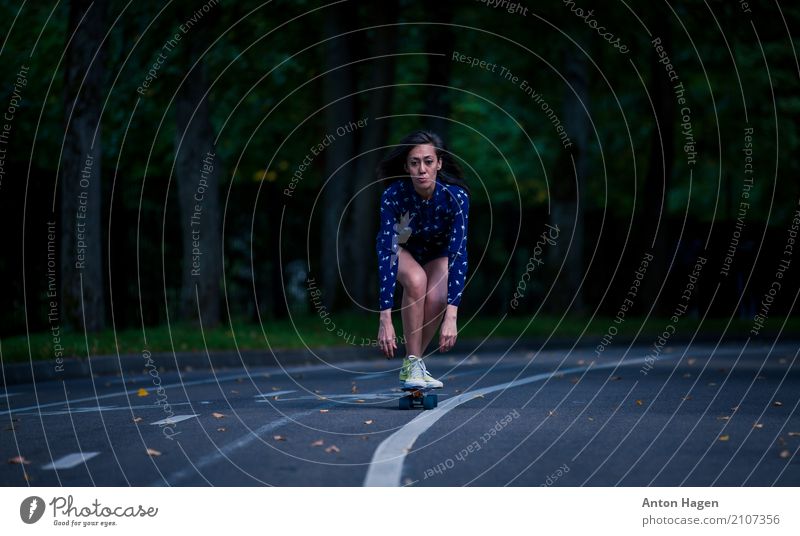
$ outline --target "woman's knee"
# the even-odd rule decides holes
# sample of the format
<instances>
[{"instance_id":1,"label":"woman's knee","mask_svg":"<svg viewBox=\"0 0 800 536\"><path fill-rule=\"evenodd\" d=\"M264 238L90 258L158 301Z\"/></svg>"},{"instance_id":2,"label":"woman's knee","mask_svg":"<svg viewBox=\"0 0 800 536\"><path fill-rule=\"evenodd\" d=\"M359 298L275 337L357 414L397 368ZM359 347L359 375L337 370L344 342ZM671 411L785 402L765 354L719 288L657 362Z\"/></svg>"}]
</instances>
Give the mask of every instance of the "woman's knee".
<instances>
[{"instance_id":1,"label":"woman's knee","mask_svg":"<svg viewBox=\"0 0 800 536\"><path fill-rule=\"evenodd\" d=\"M404 291L415 298L420 298L425 295L427 288L427 276L424 270L420 269L415 271L410 271L406 273L400 278L400 282L404 289Z\"/></svg>"}]
</instances>

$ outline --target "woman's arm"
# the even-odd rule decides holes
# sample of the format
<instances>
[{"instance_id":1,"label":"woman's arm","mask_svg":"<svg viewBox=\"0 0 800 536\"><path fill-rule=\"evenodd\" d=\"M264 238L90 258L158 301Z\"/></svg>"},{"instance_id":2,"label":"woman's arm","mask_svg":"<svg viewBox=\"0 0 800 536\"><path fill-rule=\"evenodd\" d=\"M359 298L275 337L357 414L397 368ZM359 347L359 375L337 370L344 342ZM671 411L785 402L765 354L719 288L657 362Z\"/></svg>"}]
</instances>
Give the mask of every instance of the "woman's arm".
<instances>
[{"instance_id":1,"label":"woman's arm","mask_svg":"<svg viewBox=\"0 0 800 536\"><path fill-rule=\"evenodd\" d=\"M382 317L387 308L390 316L393 303L393 299L397 275L397 253L396 248L397 241L392 239L396 236L394 226L398 219L396 203L391 194L391 186L382 193L380 208L380 226L376 241L376 250L378 258L379 294L379 308Z\"/></svg>"},{"instance_id":2,"label":"woman's arm","mask_svg":"<svg viewBox=\"0 0 800 536\"><path fill-rule=\"evenodd\" d=\"M454 306L454 312L460 304L462 292L466 281L468 264L467 249L468 216L469 210L469 197L463 189L458 188L455 199L458 209L453 222L448 250L449 269L448 274L448 312L451 310L449 306Z\"/></svg>"}]
</instances>

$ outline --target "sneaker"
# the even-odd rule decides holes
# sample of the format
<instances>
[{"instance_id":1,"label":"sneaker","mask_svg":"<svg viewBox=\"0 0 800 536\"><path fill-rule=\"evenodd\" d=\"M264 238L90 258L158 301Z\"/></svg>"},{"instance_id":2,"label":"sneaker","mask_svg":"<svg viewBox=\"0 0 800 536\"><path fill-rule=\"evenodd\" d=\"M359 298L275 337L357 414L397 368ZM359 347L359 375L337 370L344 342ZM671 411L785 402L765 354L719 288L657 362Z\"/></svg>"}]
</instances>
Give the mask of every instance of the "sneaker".
<instances>
[{"instance_id":1,"label":"sneaker","mask_svg":"<svg viewBox=\"0 0 800 536\"><path fill-rule=\"evenodd\" d=\"M426 381L423 376L422 371L419 364L422 360L412 355L407 356L404 360L399 374L399 378L402 388L421 388L426 386Z\"/></svg>"},{"instance_id":2,"label":"sneaker","mask_svg":"<svg viewBox=\"0 0 800 536\"><path fill-rule=\"evenodd\" d=\"M443 383L440 381L432 377L428 372L422 359L419 359L419 366L421 367L423 379L425 380L427 388L439 389L443 387Z\"/></svg>"},{"instance_id":3,"label":"sneaker","mask_svg":"<svg viewBox=\"0 0 800 536\"><path fill-rule=\"evenodd\" d=\"M401 384L404 388L442 388L443 384L431 376L428 372L422 359L412 355L404 359L399 376Z\"/></svg>"}]
</instances>

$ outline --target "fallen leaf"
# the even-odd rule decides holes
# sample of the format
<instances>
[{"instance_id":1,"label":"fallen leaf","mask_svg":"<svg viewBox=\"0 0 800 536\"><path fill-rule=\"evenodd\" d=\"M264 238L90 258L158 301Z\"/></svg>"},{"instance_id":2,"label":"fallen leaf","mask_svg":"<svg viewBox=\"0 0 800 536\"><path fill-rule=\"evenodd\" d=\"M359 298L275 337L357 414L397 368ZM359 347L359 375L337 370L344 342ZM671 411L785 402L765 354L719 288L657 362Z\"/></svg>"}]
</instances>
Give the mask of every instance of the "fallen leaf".
<instances>
[{"instance_id":1,"label":"fallen leaf","mask_svg":"<svg viewBox=\"0 0 800 536\"><path fill-rule=\"evenodd\" d=\"M147 455L151 456L152 457L156 457L161 456L162 453L154 449L148 448L146 450Z\"/></svg>"},{"instance_id":2,"label":"fallen leaf","mask_svg":"<svg viewBox=\"0 0 800 536\"><path fill-rule=\"evenodd\" d=\"M620 376L614 376L610 378L610 381L618 381L622 379L622 377Z\"/></svg>"},{"instance_id":3,"label":"fallen leaf","mask_svg":"<svg viewBox=\"0 0 800 536\"><path fill-rule=\"evenodd\" d=\"M137 417L133 418L133 420L134 423L138 423L142 421L143 419L140 417Z\"/></svg>"},{"instance_id":4,"label":"fallen leaf","mask_svg":"<svg viewBox=\"0 0 800 536\"><path fill-rule=\"evenodd\" d=\"M789 458L791 455L790 451L785 449L779 453L780 458L785 459Z\"/></svg>"},{"instance_id":5,"label":"fallen leaf","mask_svg":"<svg viewBox=\"0 0 800 536\"><path fill-rule=\"evenodd\" d=\"M594 418L592 417L586 417L589 419L587 420L594 421Z\"/></svg>"},{"instance_id":6,"label":"fallen leaf","mask_svg":"<svg viewBox=\"0 0 800 536\"><path fill-rule=\"evenodd\" d=\"M320 409L319 412L322 413L327 413L330 411L327 409Z\"/></svg>"},{"instance_id":7,"label":"fallen leaf","mask_svg":"<svg viewBox=\"0 0 800 536\"><path fill-rule=\"evenodd\" d=\"M322 392L318 390L314 390L314 393L319 394Z\"/></svg>"},{"instance_id":8,"label":"fallen leaf","mask_svg":"<svg viewBox=\"0 0 800 536\"><path fill-rule=\"evenodd\" d=\"M781 407L783 404L782 402L778 401L774 401L773 404L773 406L777 407Z\"/></svg>"},{"instance_id":9,"label":"fallen leaf","mask_svg":"<svg viewBox=\"0 0 800 536\"><path fill-rule=\"evenodd\" d=\"M8 461L9 464L17 464L26 465L31 463L31 462L27 460L22 456L15 456L17 457L10 458Z\"/></svg>"},{"instance_id":10,"label":"fallen leaf","mask_svg":"<svg viewBox=\"0 0 800 536\"><path fill-rule=\"evenodd\" d=\"M687 395L682 398L684 401L691 400L692 400L692 396L691 395Z\"/></svg>"},{"instance_id":11,"label":"fallen leaf","mask_svg":"<svg viewBox=\"0 0 800 536\"><path fill-rule=\"evenodd\" d=\"M145 397L149 396L149 394L147 390L143 388L140 388L137 393L137 396L141 397Z\"/></svg>"},{"instance_id":12,"label":"fallen leaf","mask_svg":"<svg viewBox=\"0 0 800 536\"><path fill-rule=\"evenodd\" d=\"M728 434L723 435L719 436L718 440L721 441L728 441L730 437Z\"/></svg>"},{"instance_id":13,"label":"fallen leaf","mask_svg":"<svg viewBox=\"0 0 800 536\"><path fill-rule=\"evenodd\" d=\"M216 430L219 432L225 432L227 428L221 427Z\"/></svg>"},{"instance_id":14,"label":"fallen leaf","mask_svg":"<svg viewBox=\"0 0 800 536\"><path fill-rule=\"evenodd\" d=\"M696 359L694 358L691 358L687 359L687 364L691 366L692 364L693 366L696 361Z\"/></svg>"},{"instance_id":15,"label":"fallen leaf","mask_svg":"<svg viewBox=\"0 0 800 536\"><path fill-rule=\"evenodd\" d=\"M274 391L278 391L282 389L279 387L272 387L271 390Z\"/></svg>"},{"instance_id":16,"label":"fallen leaf","mask_svg":"<svg viewBox=\"0 0 800 536\"><path fill-rule=\"evenodd\" d=\"M285 441L285 437L284 437L280 435L276 435L272 437L276 441Z\"/></svg>"},{"instance_id":17,"label":"fallen leaf","mask_svg":"<svg viewBox=\"0 0 800 536\"><path fill-rule=\"evenodd\" d=\"M716 418L719 420L721 420L726 421L730 419L730 416L721 416Z\"/></svg>"},{"instance_id":18,"label":"fallen leaf","mask_svg":"<svg viewBox=\"0 0 800 536\"><path fill-rule=\"evenodd\" d=\"M739 409L739 406L735 406L730 409L735 412L736 411Z\"/></svg>"},{"instance_id":19,"label":"fallen leaf","mask_svg":"<svg viewBox=\"0 0 800 536\"><path fill-rule=\"evenodd\" d=\"M641 406L643 405L643 401L639 399L638 399L635 401L636 405Z\"/></svg>"},{"instance_id":20,"label":"fallen leaf","mask_svg":"<svg viewBox=\"0 0 800 536\"><path fill-rule=\"evenodd\" d=\"M365 422L363 423L369 425L373 424L374 421L370 419L370 420L363 421Z\"/></svg>"},{"instance_id":21,"label":"fallen leaf","mask_svg":"<svg viewBox=\"0 0 800 536\"><path fill-rule=\"evenodd\" d=\"M362 399L358 399L357 401L356 399L356 403L363 403L366 401Z\"/></svg>"},{"instance_id":22,"label":"fallen leaf","mask_svg":"<svg viewBox=\"0 0 800 536\"><path fill-rule=\"evenodd\" d=\"M323 445L324 443L325 442L321 439L317 440L312 443L311 444L312 447L318 447Z\"/></svg>"},{"instance_id":23,"label":"fallen leaf","mask_svg":"<svg viewBox=\"0 0 800 536\"><path fill-rule=\"evenodd\" d=\"M327 453L332 453L336 452L336 453L340 452L340 450L336 445L332 445L325 449L326 454Z\"/></svg>"},{"instance_id":24,"label":"fallen leaf","mask_svg":"<svg viewBox=\"0 0 800 536\"><path fill-rule=\"evenodd\" d=\"M327 400L327 397L322 396L318 396L318 400Z\"/></svg>"},{"instance_id":25,"label":"fallen leaf","mask_svg":"<svg viewBox=\"0 0 800 536\"><path fill-rule=\"evenodd\" d=\"M763 428L763 423L755 423L752 428L761 429Z\"/></svg>"},{"instance_id":26,"label":"fallen leaf","mask_svg":"<svg viewBox=\"0 0 800 536\"><path fill-rule=\"evenodd\" d=\"M457 389L454 391L456 394L461 393L461 390Z\"/></svg>"},{"instance_id":27,"label":"fallen leaf","mask_svg":"<svg viewBox=\"0 0 800 536\"><path fill-rule=\"evenodd\" d=\"M583 359L581 359L577 361L577 365L581 366L584 365L585 365L586 361Z\"/></svg>"},{"instance_id":28,"label":"fallen leaf","mask_svg":"<svg viewBox=\"0 0 800 536\"><path fill-rule=\"evenodd\" d=\"M474 399L480 398L483 399L485 398L484 395L480 394L473 396L473 400Z\"/></svg>"},{"instance_id":29,"label":"fallen leaf","mask_svg":"<svg viewBox=\"0 0 800 536\"><path fill-rule=\"evenodd\" d=\"M239 394L239 391L237 390L231 390L230 393L233 394Z\"/></svg>"},{"instance_id":30,"label":"fallen leaf","mask_svg":"<svg viewBox=\"0 0 800 536\"><path fill-rule=\"evenodd\" d=\"M549 410L549 416L554 416L556 412L553 410Z\"/></svg>"},{"instance_id":31,"label":"fallen leaf","mask_svg":"<svg viewBox=\"0 0 800 536\"><path fill-rule=\"evenodd\" d=\"M221 413L215 412L213 412L211 416L217 419L221 419L225 417L225 415Z\"/></svg>"},{"instance_id":32,"label":"fallen leaf","mask_svg":"<svg viewBox=\"0 0 800 536\"><path fill-rule=\"evenodd\" d=\"M351 393L356 394L354 393L358 393L358 388L356 384L354 382L351 387Z\"/></svg>"},{"instance_id":33,"label":"fallen leaf","mask_svg":"<svg viewBox=\"0 0 800 536\"><path fill-rule=\"evenodd\" d=\"M788 434L791 438L792 437L800 436L800 432L788 432Z\"/></svg>"}]
</instances>

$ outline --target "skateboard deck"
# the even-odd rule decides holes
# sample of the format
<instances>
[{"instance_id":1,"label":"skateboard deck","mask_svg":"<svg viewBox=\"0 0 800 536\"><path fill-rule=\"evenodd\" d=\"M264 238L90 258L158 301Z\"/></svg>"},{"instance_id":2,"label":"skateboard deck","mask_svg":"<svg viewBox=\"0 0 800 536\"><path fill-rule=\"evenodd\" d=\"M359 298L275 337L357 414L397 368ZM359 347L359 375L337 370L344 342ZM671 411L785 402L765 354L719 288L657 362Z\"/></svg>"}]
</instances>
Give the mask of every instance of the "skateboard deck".
<instances>
[{"instance_id":1,"label":"skateboard deck","mask_svg":"<svg viewBox=\"0 0 800 536\"><path fill-rule=\"evenodd\" d=\"M401 390L408 393L399 398L399 409L404 410L408 410L417 407L421 407L426 410L433 409L438 406L438 395L429 393L438 388L424 387L415 388L405 387Z\"/></svg>"}]
</instances>

